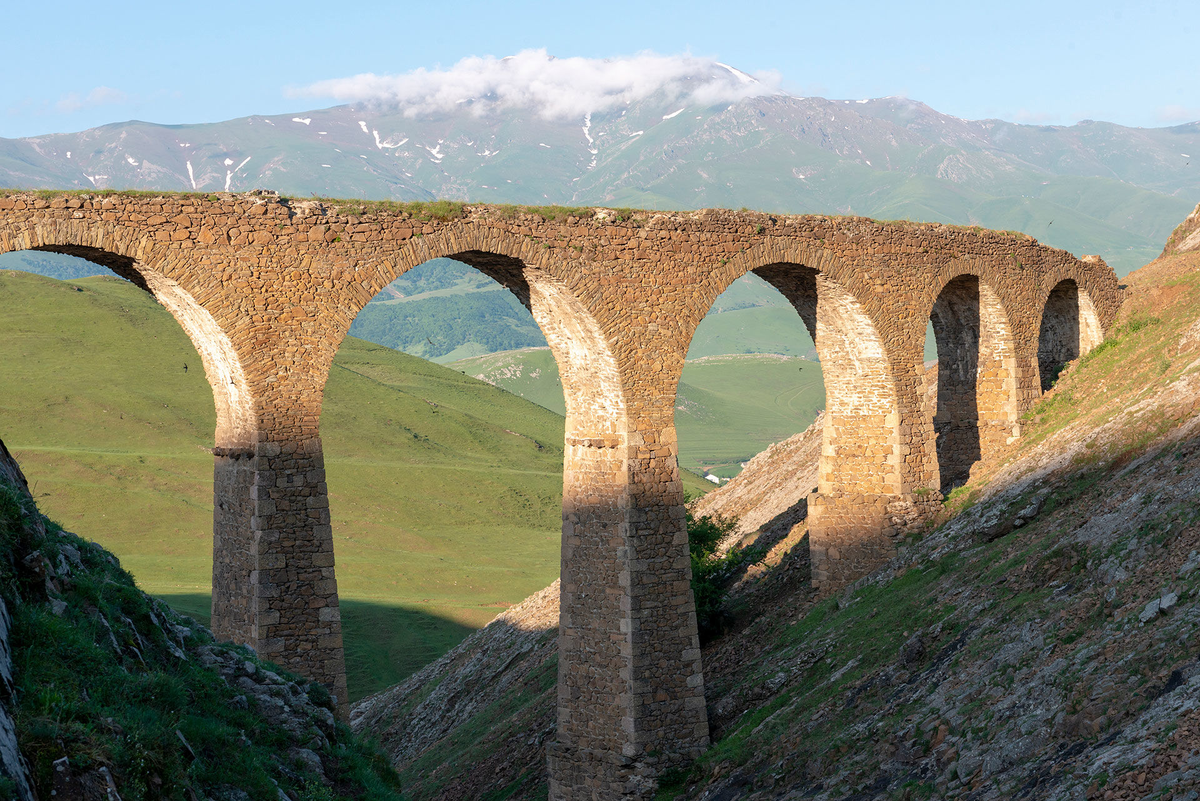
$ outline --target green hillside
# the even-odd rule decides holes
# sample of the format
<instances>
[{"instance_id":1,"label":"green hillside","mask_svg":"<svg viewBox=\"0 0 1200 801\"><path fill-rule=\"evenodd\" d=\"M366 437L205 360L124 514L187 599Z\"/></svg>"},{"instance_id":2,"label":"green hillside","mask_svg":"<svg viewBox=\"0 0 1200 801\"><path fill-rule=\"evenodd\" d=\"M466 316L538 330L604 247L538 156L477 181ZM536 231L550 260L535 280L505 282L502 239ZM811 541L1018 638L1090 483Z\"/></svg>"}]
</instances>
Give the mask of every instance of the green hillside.
<instances>
[{"instance_id":1,"label":"green hillside","mask_svg":"<svg viewBox=\"0 0 1200 801\"><path fill-rule=\"evenodd\" d=\"M796 311L788 305L740 308L727 311L710 313L698 327L687 354L688 359L730 354L779 354L815 360L816 354L812 339Z\"/></svg>"},{"instance_id":2,"label":"green hillside","mask_svg":"<svg viewBox=\"0 0 1200 801\"><path fill-rule=\"evenodd\" d=\"M711 356L686 362L677 395L675 419L680 446L680 464L687 469L722 476L736 475L744 462L769 445L805 429L824 406L824 386L820 363L799 358L767 354ZM546 347L493 354L457 361L449 366L498 385L512 393L561 413L564 409L560 382L554 358ZM719 317L734 317L733 312Z\"/></svg>"},{"instance_id":3,"label":"green hillside","mask_svg":"<svg viewBox=\"0 0 1200 801\"><path fill-rule=\"evenodd\" d=\"M437 656L498 611L552 581L558 572L563 418L512 395L436 365L349 337L338 353L328 384L322 422L353 698L395 682ZM62 282L24 273L0 272L0 433L35 481L34 491L45 513L113 550L145 589L202 618L207 614L211 567L213 401L198 357L182 330L154 300L127 282L101 277Z\"/></svg>"},{"instance_id":4,"label":"green hillside","mask_svg":"<svg viewBox=\"0 0 1200 801\"><path fill-rule=\"evenodd\" d=\"M687 362L678 389L675 415L682 465L694 469L703 469L720 476L733 476L739 472L743 463L768 446L806 429L825 406L825 389L820 363L791 357L757 354L738 356L714 356Z\"/></svg>"},{"instance_id":5,"label":"green hillside","mask_svg":"<svg viewBox=\"0 0 1200 801\"><path fill-rule=\"evenodd\" d=\"M451 362L447 366L492 384L559 414L565 414L565 405L560 378L555 360L548 347L539 347L489 354Z\"/></svg>"},{"instance_id":6,"label":"green hillside","mask_svg":"<svg viewBox=\"0 0 1200 801\"><path fill-rule=\"evenodd\" d=\"M3 635L5 760L0 772L0 799L116 799L135 801L158 799L235 798L247 801L342 799L401 801L399 781L375 746L363 742L334 719L336 708L327 690L259 659L242 647L214 643L212 634L139 590L132 579L103 548L65 531L43 516L26 494L18 468L0 453L0 602L5 610ZM313 758L296 760L298 748Z\"/></svg>"}]
</instances>

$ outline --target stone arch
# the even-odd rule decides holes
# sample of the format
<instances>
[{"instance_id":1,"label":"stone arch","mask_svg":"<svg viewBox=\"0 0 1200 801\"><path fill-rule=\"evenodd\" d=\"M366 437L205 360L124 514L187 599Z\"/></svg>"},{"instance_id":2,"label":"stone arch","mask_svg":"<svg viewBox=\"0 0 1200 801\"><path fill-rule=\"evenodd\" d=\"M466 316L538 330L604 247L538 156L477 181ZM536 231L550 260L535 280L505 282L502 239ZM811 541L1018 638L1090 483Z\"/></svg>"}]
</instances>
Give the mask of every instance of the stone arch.
<instances>
[{"instance_id":1,"label":"stone arch","mask_svg":"<svg viewBox=\"0 0 1200 801\"><path fill-rule=\"evenodd\" d=\"M592 314L568 286L545 269L528 265L520 258L496 253L473 250L446 254L445 257L468 264L507 288L529 309L546 339L557 364L563 387L566 409L568 449L573 438L622 437L625 432L625 400L619 368L607 338Z\"/></svg>"},{"instance_id":2,"label":"stone arch","mask_svg":"<svg viewBox=\"0 0 1200 801\"><path fill-rule=\"evenodd\" d=\"M882 339L874 323L854 294L831 276L800 264L775 263L756 268L754 272L777 288L794 305L813 338L822 367L826 391L826 409L818 491L827 496L850 494L894 495L902 493L903 479L900 469L898 400L892 370Z\"/></svg>"},{"instance_id":3,"label":"stone arch","mask_svg":"<svg viewBox=\"0 0 1200 801\"><path fill-rule=\"evenodd\" d=\"M524 243L499 240L492 231L486 242L476 242L478 232L468 229L465 236L447 237L404 247L392 260L376 265L373 279L345 313L343 336L356 315L379 290L412 268L436 258L447 258L469 265L509 290L529 310L544 336L556 361L564 392L568 453L573 439L604 437L609 448L625 444L626 419L625 400L620 370L608 337L578 294L544 264L530 257L538 254Z\"/></svg>"},{"instance_id":4,"label":"stone arch","mask_svg":"<svg viewBox=\"0 0 1200 801\"><path fill-rule=\"evenodd\" d=\"M253 607L254 535L249 524L255 514L253 454L258 435L258 407L240 356L228 333L207 309L186 288L147 258L154 252L126 232L96 226L73 230L43 230L39 227L12 232L0 232L0 247L3 251L26 250L60 253L86 259L106 268L152 295L179 323L198 352L213 395L216 423L214 435L213 572L212 628L218 638L253 644L255 627Z\"/></svg>"},{"instance_id":5,"label":"stone arch","mask_svg":"<svg viewBox=\"0 0 1200 801\"><path fill-rule=\"evenodd\" d=\"M466 222L436 234L408 240L394 251L364 266L368 279L345 313L343 335L356 315L387 284L414 267L436 258L449 258L469 265L508 289L531 312L548 343L560 371L567 411L567 438L578 435L620 437L625 433L625 398L619 365L608 335L580 293L559 276L561 265L555 264L541 245L531 238L508 235L488 227Z\"/></svg>"},{"instance_id":6,"label":"stone arch","mask_svg":"<svg viewBox=\"0 0 1200 801\"><path fill-rule=\"evenodd\" d=\"M946 282L932 305L929 317L937 343L936 396L929 411L942 492L966 482L973 466L1011 441L1017 433L1018 407L1016 374L1017 362L1014 343L1006 312L996 291L976 274L963 273Z\"/></svg>"},{"instance_id":7,"label":"stone arch","mask_svg":"<svg viewBox=\"0 0 1200 801\"><path fill-rule=\"evenodd\" d=\"M904 502L913 471L905 458L907 441L901 427L901 405L895 370L882 333L861 298L856 276L819 249L807 254L768 247L756 256L768 255L769 260L755 262L746 257L720 278L719 287L725 287L750 269L776 288L791 302L813 337L825 382L826 398L822 443L816 490L808 499L808 530L814 585L824 588L861 574L894 554L890 518L897 502Z\"/></svg>"},{"instance_id":8,"label":"stone arch","mask_svg":"<svg viewBox=\"0 0 1200 801\"><path fill-rule=\"evenodd\" d=\"M85 259L106 268L151 294L179 323L197 350L213 393L217 422L214 438L217 450L244 450L254 442L257 423L254 399L240 356L227 332L206 308L183 286L145 258L148 254L137 241L119 231L104 230L100 227L86 226L79 230L43 230L39 227L16 231L0 231L0 252L27 250L58 253Z\"/></svg>"},{"instance_id":9,"label":"stone arch","mask_svg":"<svg viewBox=\"0 0 1200 801\"><path fill-rule=\"evenodd\" d=\"M623 378L610 338L582 298L544 263L531 264L540 254L503 240L475 241L470 233L453 241L425 243L400 254L398 263L382 268L375 281L379 288L418 264L440 257L465 263L506 287L532 314L557 362L566 408L564 446L560 588L560 650L558 672L559 697L566 700L558 705L557 739L551 754L552 774L568 784L581 759L566 754L621 753L627 746L621 721L641 719L646 691L632 688L617 678L637 675L640 648L630 646L636 604L613 590L622 587L630 591L630 564L636 557L630 534L636 467L631 460L637 434L630 431Z\"/></svg>"},{"instance_id":10,"label":"stone arch","mask_svg":"<svg viewBox=\"0 0 1200 801\"><path fill-rule=\"evenodd\" d=\"M1044 393L1051 387L1066 364L1085 355L1103 341L1104 333L1097 311L1089 295L1074 279L1068 278L1058 282L1048 294L1043 307L1039 329L1037 357L1041 389Z\"/></svg>"}]
</instances>

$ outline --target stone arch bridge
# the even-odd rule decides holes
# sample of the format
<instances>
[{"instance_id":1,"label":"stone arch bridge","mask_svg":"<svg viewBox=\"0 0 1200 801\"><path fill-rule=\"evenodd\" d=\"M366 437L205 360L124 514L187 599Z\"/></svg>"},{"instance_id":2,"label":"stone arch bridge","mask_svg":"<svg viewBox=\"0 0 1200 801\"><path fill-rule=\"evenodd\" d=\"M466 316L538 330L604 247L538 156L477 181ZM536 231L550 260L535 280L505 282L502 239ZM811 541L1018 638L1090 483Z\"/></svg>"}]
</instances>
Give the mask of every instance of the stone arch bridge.
<instances>
[{"instance_id":1,"label":"stone arch bridge","mask_svg":"<svg viewBox=\"0 0 1200 801\"><path fill-rule=\"evenodd\" d=\"M893 541L981 459L1019 436L1019 417L1065 364L1099 342L1117 314L1121 296L1114 272L1096 256L1079 259L1018 234L926 224L720 211L623 215L599 209L553 219L508 208L469 205L435 218L428 207L330 205L252 195L0 195L0 252L33 249L73 254L101 263L152 293L178 320L200 352L215 398L213 629L218 636L251 645L262 655L346 694L334 556L319 427L323 388L335 352L360 309L397 275L435 256L468 263L512 290L531 310L557 359L566 396L558 724L550 759L552 797L567 799L636 795L637 779L706 748L708 734L673 417L676 389L692 334L718 295L740 276L753 270L788 297L812 333L826 380L827 407L818 486L808 501L815 582L828 587L859 576L894 553ZM939 349L937 413L927 410L923 345L932 319Z\"/></svg>"}]
</instances>

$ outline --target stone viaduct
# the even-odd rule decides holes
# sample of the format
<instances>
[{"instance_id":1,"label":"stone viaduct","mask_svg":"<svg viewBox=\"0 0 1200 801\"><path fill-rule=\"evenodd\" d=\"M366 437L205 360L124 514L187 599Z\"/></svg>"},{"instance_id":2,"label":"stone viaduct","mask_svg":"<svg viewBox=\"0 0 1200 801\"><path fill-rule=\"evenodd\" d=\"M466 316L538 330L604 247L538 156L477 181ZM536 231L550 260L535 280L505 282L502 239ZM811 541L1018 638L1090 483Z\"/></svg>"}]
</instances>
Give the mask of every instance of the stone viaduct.
<instances>
[{"instance_id":1,"label":"stone viaduct","mask_svg":"<svg viewBox=\"0 0 1200 801\"><path fill-rule=\"evenodd\" d=\"M894 540L940 502L942 489L964 481L972 465L1018 437L1021 416L1066 362L1099 343L1118 312L1121 296L1114 272L1098 257L1077 258L1018 234L926 224L710 210L691 213L580 211L572 216L480 206L289 202L272 195L0 194L0 252L33 249L74 254L101 263L152 293L178 320L200 352L215 398L213 629L218 636L251 645L262 655L325 684L345 703L346 689L332 538L319 427L323 389L335 352L359 310L397 275L434 257L454 257L499 281L531 309L558 362L566 398L557 741L550 748L551 797L561 799L636 797L643 778L705 749L708 733L673 417L676 389L691 336L715 299L735 279L753 270L789 298L813 335L826 380L827 406L819 480L808 506L815 583L828 588L858 576L895 553ZM923 343L932 319L940 353L936 415L924 406Z\"/></svg>"}]
</instances>

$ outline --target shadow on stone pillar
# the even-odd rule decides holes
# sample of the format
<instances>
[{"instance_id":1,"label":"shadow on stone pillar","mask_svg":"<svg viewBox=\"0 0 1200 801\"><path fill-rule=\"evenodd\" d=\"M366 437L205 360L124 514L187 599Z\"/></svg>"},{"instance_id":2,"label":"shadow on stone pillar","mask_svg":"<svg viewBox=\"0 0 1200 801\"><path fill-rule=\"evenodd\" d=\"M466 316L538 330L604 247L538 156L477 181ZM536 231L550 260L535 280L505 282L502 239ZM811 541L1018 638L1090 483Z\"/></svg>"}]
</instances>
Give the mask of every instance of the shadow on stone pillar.
<instances>
[{"instance_id":1,"label":"shadow on stone pillar","mask_svg":"<svg viewBox=\"0 0 1200 801\"><path fill-rule=\"evenodd\" d=\"M548 749L551 800L568 801L579 799L652 798L656 779L663 770L694 760L708 746L708 729L681 487L678 481L647 481L652 472L641 467L672 462L655 459L674 446L658 444L624 446L624 437L568 440L564 494L557 740Z\"/></svg>"},{"instance_id":2,"label":"shadow on stone pillar","mask_svg":"<svg viewBox=\"0 0 1200 801\"><path fill-rule=\"evenodd\" d=\"M888 504L895 499L891 496L827 495L817 492L808 496L808 530L813 585L824 595L872 571L896 555L896 530L889 525Z\"/></svg>"},{"instance_id":3,"label":"shadow on stone pillar","mask_svg":"<svg viewBox=\"0 0 1200 801\"><path fill-rule=\"evenodd\" d=\"M249 644L252 635L254 618L250 578L254 570L254 540L250 523L255 513L252 493L257 463L253 449L234 449L216 448L214 452L214 526L211 629L218 640Z\"/></svg>"},{"instance_id":4,"label":"shadow on stone pillar","mask_svg":"<svg viewBox=\"0 0 1200 801\"><path fill-rule=\"evenodd\" d=\"M260 442L249 452L217 453L214 525L213 626L215 636L250 646L259 656L322 685L335 697L340 714L348 712L348 696L325 472L320 439L303 442Z\"/></svg>"}]
</instances>

